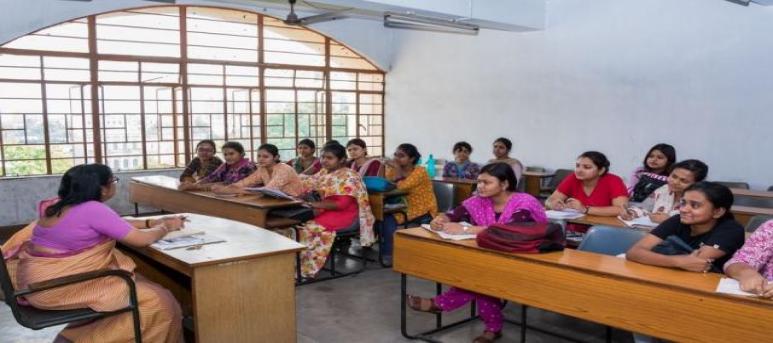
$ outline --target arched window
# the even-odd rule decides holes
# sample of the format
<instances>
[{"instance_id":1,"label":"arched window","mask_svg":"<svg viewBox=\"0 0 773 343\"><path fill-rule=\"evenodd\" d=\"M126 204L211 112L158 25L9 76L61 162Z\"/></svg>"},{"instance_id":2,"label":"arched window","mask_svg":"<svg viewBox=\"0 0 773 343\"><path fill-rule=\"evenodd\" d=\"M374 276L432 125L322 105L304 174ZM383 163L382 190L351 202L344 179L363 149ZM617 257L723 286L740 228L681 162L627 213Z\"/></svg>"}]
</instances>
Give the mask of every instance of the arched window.
<instances>
[{"instance_id":1,"label":"arched window","mask_svg":"<svg viewBox=\"0 0 773 343\"><path fill-rule=\"evenodd\" d=\"M46 28L6 43L0 49L0 177L61 173L75 164L99 162L120 170L134 170L181 167L193 156L195 143L204 138L214 139L219 145L227 141L240 141L253 159L258 145L268 142L279 146L284 160L294 156L295 142L302 138L311 138L321 145L329 139L346 140L356 137L364 138L372 155L383 155L383 119L384 73L347 47L317 32L298 26L288 26L278 19L247 11L197 6L160 6L119 11L85 17Z\"/></svg>"}]
</instances>

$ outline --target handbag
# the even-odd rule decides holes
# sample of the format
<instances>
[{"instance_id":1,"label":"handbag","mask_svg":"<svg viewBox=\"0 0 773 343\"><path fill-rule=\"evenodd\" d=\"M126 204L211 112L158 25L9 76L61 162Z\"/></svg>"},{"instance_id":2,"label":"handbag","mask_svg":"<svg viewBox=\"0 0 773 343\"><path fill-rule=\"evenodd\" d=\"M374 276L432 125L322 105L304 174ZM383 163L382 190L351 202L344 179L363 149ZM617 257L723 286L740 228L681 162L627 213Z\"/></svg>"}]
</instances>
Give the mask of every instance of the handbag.
<instances>
[{"instance_id":1,"label":"handbag","mask_svg":"<svg viewBox=\"0 0 773 343\"><path fill-rule=\"evenodd\" d=\"M659 244L652 248L652 251L659 254L672 256L675 255L686 255L691 253L695 250L676 235L670 235Z\"/></svg>"},{"instance_id":2,"label":"handbag","mask_svg":"<svg viewBox=\"0 0 773 343\"><path fill-rule=\"evenodd\" d=\"M561 226L555 223L542 223L526 222L506 225L502 224L494 224L478 234L476 238L477 244L481 247L507 252L526 253L539 253L564 250L565 242L563 232Z\"/></svg>"}]
</instances>

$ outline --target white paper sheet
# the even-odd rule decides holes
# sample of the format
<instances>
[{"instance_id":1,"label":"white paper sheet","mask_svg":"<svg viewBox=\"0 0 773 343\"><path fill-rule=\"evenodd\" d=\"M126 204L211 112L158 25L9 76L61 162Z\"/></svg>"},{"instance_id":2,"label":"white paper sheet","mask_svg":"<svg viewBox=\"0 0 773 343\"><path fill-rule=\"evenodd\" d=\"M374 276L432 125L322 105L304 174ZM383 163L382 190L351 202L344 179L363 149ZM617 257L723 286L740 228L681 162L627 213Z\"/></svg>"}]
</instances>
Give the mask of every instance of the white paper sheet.
<instances>
[{"instance_id":1,"label":"white paper sheet","mask_svg":"<svg viewBox=\"0 0 773 343\"><path fill-rule=\"evenodd\" d=\"M445 232L432 230L429 224L422 224L421 227L438 235L442 238L444 239L453 240L461 240L474 239L476 238L476 234L449 234Z\"/></svg>"},{"instance_id":2,"label":"white paper sheet","mask_svg":"<svg viewBox=\"0 0 773 343\"><path fill-rule=\"evenodd\" d=\"M716 291L718 293L738 295L745 296L757 296L751 293L745 292L740 289L740 285L738 281L734 279L724 277L720 279Z\"/></svg>"}]
</instances>

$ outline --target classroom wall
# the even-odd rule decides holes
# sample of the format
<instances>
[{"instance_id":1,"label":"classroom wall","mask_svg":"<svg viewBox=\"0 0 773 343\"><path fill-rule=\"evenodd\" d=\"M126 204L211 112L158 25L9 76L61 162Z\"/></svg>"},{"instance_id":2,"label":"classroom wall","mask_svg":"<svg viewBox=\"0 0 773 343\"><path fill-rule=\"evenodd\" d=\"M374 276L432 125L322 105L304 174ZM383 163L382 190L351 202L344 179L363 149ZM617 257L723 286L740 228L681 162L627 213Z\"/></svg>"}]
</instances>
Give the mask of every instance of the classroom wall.
<instances>
[{"instance_id":1,"label":"classroom wall","mask_svg":"<svg viewBox=\"0 0 773 343\"><path fill-rule=\"evenodd\" d=\"M453 142L467 140L474 146L473 160L483 162L490 158L491 143L497 136L509 136L514 143L513 155L526 164L551 168L572 168L576 156L584 150L601 150L612 160L612 171L626 178L652 145L666 141L676 146L679 159L698 158L710 164L710 179L749 181L753 188L766 188L773 183L773 159L768 151L773 145L773 116L770 112L773 107L773 8L753 4L746 8L721 0L549 0L546 31L517 33L483 30L478 37L402 30L395 35L395 57L387 79L386 106L386 129L388 152L401 142L415 142L422 152L450 159Z\"/></svg>"}]
</instances>

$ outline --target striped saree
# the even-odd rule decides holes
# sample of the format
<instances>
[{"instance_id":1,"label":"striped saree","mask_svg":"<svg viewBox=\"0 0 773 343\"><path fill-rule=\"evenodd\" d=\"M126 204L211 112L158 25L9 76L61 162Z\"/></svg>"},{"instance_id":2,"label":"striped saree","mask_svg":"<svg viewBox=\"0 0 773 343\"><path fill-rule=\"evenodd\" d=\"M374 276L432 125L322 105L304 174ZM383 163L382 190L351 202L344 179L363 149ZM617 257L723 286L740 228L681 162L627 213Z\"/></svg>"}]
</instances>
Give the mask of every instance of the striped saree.
<instances>
[{"instance_id":1,"label":"striped saree","mask_svg":"<svg viewBox=\"0 0 773 343\"><path fill-rule=\"evenodd\" d=\"M29 284L80 273L106 269L119 269L134 271L135 265L133 261L115 248L115 240L110 240L93 247L75 253L60 255L46 255L33 250L28 240L34 227L34 223L13 236L3 247L4 257L7 261L13 282L21 288L25 288ZM115 277L105 277L29 295L25 297L26 302L37 308L51 310L62 310L88 307L96 311L109 311L124 307L128 304L128 287L122 279ZM144 342L182 342L182 313L179 305L169 291L139 275L134 275L139 305L142 337ZM132 342L134 338L131 313L122 314L77 325L68 325L59 335L73 342Z\"/></svg>"}]
</instances>

